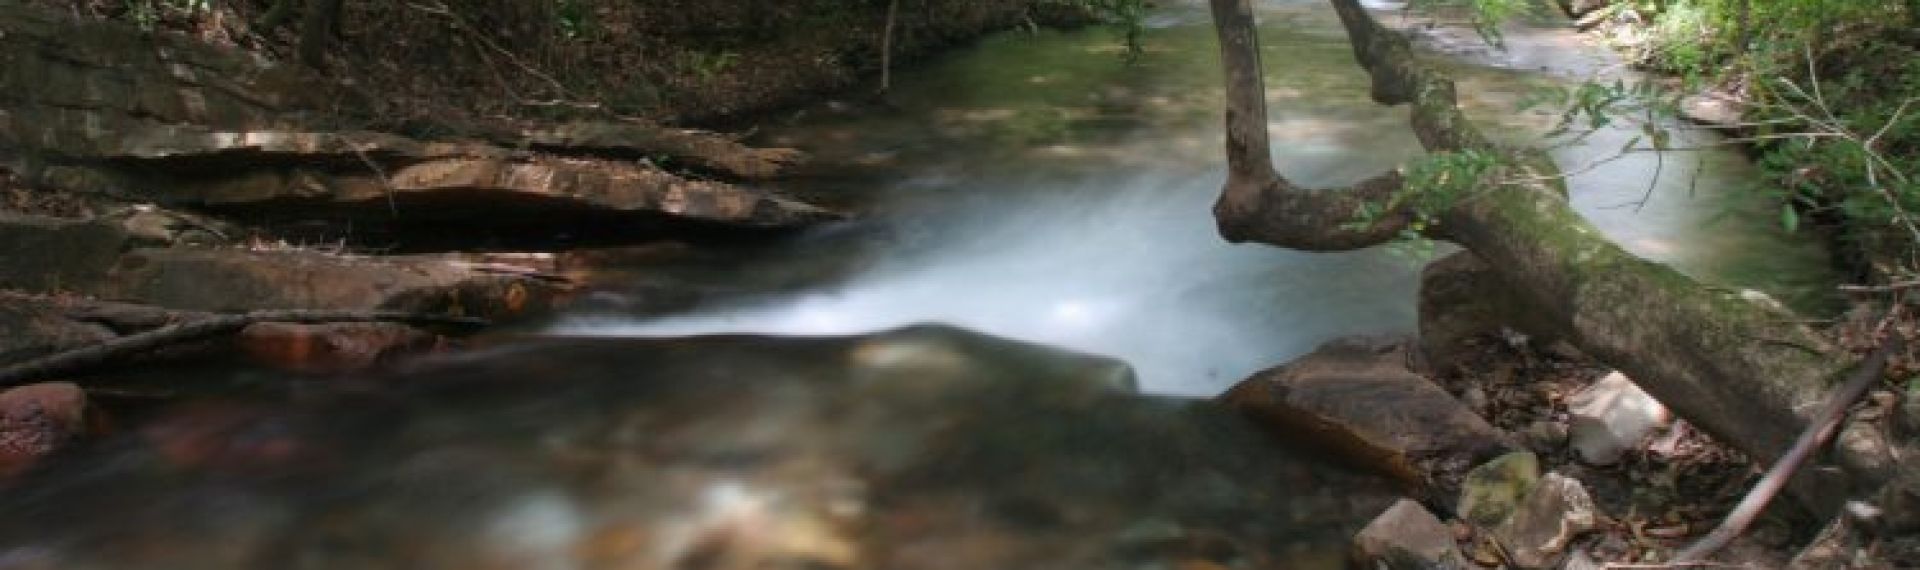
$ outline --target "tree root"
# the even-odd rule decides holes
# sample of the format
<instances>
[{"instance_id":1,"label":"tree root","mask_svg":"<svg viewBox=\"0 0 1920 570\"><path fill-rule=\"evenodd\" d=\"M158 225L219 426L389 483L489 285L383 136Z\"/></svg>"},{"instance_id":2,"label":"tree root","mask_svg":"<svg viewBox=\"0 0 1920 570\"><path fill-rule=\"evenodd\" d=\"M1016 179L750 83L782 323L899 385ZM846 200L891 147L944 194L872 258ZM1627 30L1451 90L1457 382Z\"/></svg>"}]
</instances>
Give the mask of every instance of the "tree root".
<instances>
[{"instance_id":1,"label":"tree root","mask_svg":"<svg viewBox=\"0 0 1920 570\"><path fill-rule=\"evenodd\" d=\"M395 322L413 324L449 325L461 327L484 327L489 322L478 318L387 311L274 310L211 317L120 337L93 345L64 351L0 368L0 388L10 387L63 374L67 374L172 345L238 331L252 324L266 322L280 322L309 324L351 322Z\"/></svg>"}]
</instances>

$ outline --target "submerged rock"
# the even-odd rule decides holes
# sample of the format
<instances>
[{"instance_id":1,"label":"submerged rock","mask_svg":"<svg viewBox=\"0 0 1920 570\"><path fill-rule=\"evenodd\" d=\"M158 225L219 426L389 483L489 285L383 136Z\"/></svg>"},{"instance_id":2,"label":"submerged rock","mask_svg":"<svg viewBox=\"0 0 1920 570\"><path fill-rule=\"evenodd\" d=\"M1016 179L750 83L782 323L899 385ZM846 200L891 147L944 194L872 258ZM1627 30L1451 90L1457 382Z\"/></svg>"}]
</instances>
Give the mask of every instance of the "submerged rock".
<instances>
[{"instance_id":1,"label":"submerged rock","mask_svg":"<svg viewBox=\"0 0 1920 570\"><path fill-rule=\"evenodd\" d=\"M31 552L52 567L291 568L577 568L581 569L816 568L912 570L959 568L1344 568L1353 533L1397 498L1388 481L1317 462L1278 446L1244 419L1211 403L1144 396L1128 391L1116 361L938 327L918 327L859 337L807 339L732 336L683 339L554 339L429 359L367 384L393 391L311 395L299 410L182 411L134 441L108 441L69 463L85 473L37 473L35 494L0 494L0 513L42 512L57 504L62 517L0 517L0 552Z\"/></svg>"},{"instance_id":2,"label":"submerged rock","mask_svg":"<svg viewBox=\"0 0 1920 570\"><path fill-rule=\"evenodd\" d=\"M1287 440L1318 445L1377 470L1393 473L1411 485L1423 487L1433 482L1445 482L1474 463L1515 448L1510 439L1429 380L1408 370L1405 339L1392 337L1355 337L1332 341L1286 365L1263 371L1233 387L1219 400L1255 419Z\"/></svg>"},{"instance_id":3,"label":"submerged rock","mask_svg":"<svg viewBox=\"0 0 1920 570\"><path fill-rule=\"evenodd\" d=\"M368 369L379 363L408 355L429 352L443 346L444 338L406 325L394 323L352 323L304 324L267 322L250 325L239 333L237 341L242 351L256 362L283 369L309 373L336 373Z\"/></svg>"}]
</instances>

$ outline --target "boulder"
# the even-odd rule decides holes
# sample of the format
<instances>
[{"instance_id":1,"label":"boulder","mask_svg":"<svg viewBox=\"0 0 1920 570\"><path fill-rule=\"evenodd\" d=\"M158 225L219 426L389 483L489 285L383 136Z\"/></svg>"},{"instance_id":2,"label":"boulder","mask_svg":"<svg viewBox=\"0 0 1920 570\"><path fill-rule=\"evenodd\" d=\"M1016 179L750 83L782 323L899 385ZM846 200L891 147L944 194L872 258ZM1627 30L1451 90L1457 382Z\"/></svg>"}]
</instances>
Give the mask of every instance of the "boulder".
<instances>
[{"instance_id":1,"label":"boulder","mask_svg":"<svg viewBox=\"0 0 1920 570\"><path fill-rule=\"evenodd\" d=\"M1477 462L1516 448L1510 438L1425 378L1408 370L1407 340L1397 337L1354 337L1334 340L1287 364L1255 374L1232 388L1219 399L1291 441L1316 445L1422 488L1438 481L1445 489L1445 481Z\"/></svg>"},{"instance_id":2,"label":"boulder","mask_svg":"<svg viewBox=\"0 0 1920 570\"><path fill-rule=\"evenodd\" d=\"M360 258L300 250L251 251L236 249L170 249L138 249L127 253L89 292L106 299L134 299L171 308L215 312L275 309L388 310L507 319L551 306L560 300L566 289L550 281L478 269L453 256L433 255Z\"/></svg>"},{"instance_id":3,"label":"boulder","mask_svg":"<svg viewBox=\"0 0 1920 570\"><path fill-rule=\"evenodd\" d=\"M1485 262L1467 250L1441 257L1422 270L1418 307L1419 347L1432 371L1445 373L1468 363L1475 354L1471 345L1475 338L1510 328L1535 336L1542 346L1551 346L1555 340L1542 335L1542 331L1556 330L1540 320L1544 314L1528 308L1523 302L1524 297L1511 290Z\"/></svg>"},{"instance_id":4,"label":"boulder","mask_svg":"<svg viewBox=\"0 0 1920 570\"><path fill-rule=\"evenodd\" d=\"M1520 508L1523 500L1530 496L1540 480L1539 458L1530 452L1513 452L1477 466L1467 473L1462 483L1456 510L1462 518L1476 525L1490 527L1499 524Z\"/></svg>"},{"instance_id":5,"label":"boulder","mask_svg":"<svg viewBox=\"0 0 1920 570\"><path fill-rule=\"evenodd\" d=\"M58 451L85 433L87 424L86 414L87 398L84 392L72 383L52 382L22 386L0 391L0 476L12 475L30 467L41 458Z\"/></svg>"},{"instance_id":6,"label":"boulder","mask_svg":"<svg viewBox=\"0 0 1920 570\"><path fill-rule=\"evenodd\" d=\"M1364 568L1385 568L1395 570L1422 570L1430 568L1467 568L1467 562L1456 547L1452 529L1415 501L1402 499L1363 528L1355 539L1355 563Z\"/></svg>"},{"instance_id":7,"label":"boulder","mask_svg":"<svg viewBox=\"0 0 1920 570\"><path fill-rule=\"evenodd\" d=\"M398 323L344 323L310 324L263 322L250 325L240 332L236 340L243 352L255 362L297 372L316 374L332 374L367 369L379 363L407 355L430 352L442 346L445 339L434 334Z\"/></svg>"},{"instance_id":8,"label":"boulder","mask_svg":"<svg viewBox=\"0 0 1920 570\"><path fill-rule=\"evenodd\" d=\"M112 224L92 221L18 214L0 211L0 288L39 291L72 290L97 281L113 266L121 252L132 245L132 237Z\"/></svg>"},{"instance_id":9,"label":"boulder","mask_svg":"<svg viewBox=\"0 0 1920 570\"><path fill-rule=\"evenodd\" d=\"M1670 421L1671 416L1666 407L1638 387L1625 375L1617 371L1608 374L1586 389L1569 397L1567 403L1571 417L1569 435L1572 449L1580 459L1590 464L1603 466L1617 463L1627 450L1633 448L1656 429Z\"/></svg>"},{"instance_id":10,"label":"boulder","mask_svg":"<svg viewBox=\"0 0 1920 570\"><path fill-rule=\"evenodd\" d=\"M1699 124L1726 130L1734 130L1742 128L1748 105L1732 95L1715 91L1686 95L1680 100L1678 111L1681 117Z\"/></svg>"},{"instance_id":11,"label":"boulder","mask_svg":"<svg viewBox=\"0 0 1920 570\"><path fill-rule=\"evenodd\" d=\"M1493 530L1494 538L1506 547L1515 565L1525 570L1554 568L1566 554L1571 541L1581 534L1594 530L1600 523L1600 516L1589 494L1579 481L1549 472L1525 497L1515 510Z\"/></svg>"}]
</instances>

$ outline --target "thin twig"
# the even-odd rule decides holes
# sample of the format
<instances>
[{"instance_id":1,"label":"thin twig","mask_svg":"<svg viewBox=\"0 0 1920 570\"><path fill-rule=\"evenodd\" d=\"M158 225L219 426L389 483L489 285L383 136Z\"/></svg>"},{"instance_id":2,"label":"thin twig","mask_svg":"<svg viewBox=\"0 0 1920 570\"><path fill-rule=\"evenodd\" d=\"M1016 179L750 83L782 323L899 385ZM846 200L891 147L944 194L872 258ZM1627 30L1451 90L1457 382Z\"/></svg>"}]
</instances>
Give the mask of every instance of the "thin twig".
<instances>
[{"instance_id":1,"label":"thin twig","mask_svg":"<svg viewBox=\"0 0 1920 570\"><path fill-rule=\"evenodd\" d=\"M511 63L525 72L550 84L560 96L572 97L571 91L555 78L526 63L513 53L505 49L475 29L443 2L439 0L433 0L433 6L425 6L411 2L406 5L421 11L447 18L478 42L502 55Z\"/></svg>"}]
</instances>

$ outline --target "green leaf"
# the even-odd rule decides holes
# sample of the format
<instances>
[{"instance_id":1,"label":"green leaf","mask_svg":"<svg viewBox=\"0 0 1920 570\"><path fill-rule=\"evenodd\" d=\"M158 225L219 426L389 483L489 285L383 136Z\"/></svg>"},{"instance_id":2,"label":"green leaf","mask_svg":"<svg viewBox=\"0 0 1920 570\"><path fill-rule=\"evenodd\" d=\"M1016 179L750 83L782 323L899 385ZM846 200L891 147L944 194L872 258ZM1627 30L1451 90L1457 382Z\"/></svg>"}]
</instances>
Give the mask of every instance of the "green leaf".
<instances>
[{"instance_id":1,"label":"green leaf","mask_svg":"<svg viewBox=\"0 0 1920 570\"><path fill-rule=\"evenodd\" d=\"M1782 226L1790 233L1796 232L1799 224L1799 217L1797 212L1790 203L1782 205L1781 216Z\"/></svg>"}]
</instances>

